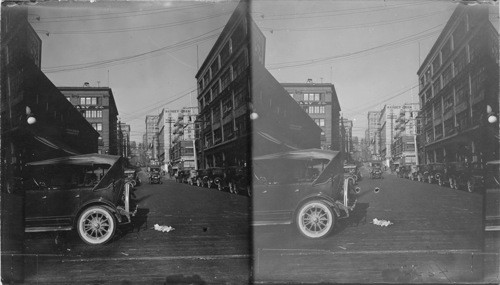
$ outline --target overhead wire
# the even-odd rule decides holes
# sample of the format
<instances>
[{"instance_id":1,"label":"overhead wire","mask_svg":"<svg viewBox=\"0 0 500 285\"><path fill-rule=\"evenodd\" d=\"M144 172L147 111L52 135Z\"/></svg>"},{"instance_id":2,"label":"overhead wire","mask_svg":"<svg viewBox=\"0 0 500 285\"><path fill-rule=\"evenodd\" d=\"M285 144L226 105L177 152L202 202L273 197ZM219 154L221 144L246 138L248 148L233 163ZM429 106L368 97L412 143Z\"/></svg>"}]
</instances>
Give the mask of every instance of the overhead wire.
<instances>
[{"instance_id":1,"label":"overhead wire","mask_svg":"<svg viewBox=\"0 0 500 285\"><path fill-rule=\"evenodd\" d=\"M126 17L141 16L163 13L168 12L175 12L190 9L194 9L204 7L208 4L203 3L201 4L179 7L171 7L162 9L154 8L156 9L151 9L135 11L116 12L110 13L105 13L85 15L64 16L60 17L41 17L39 21L34 23L45 23L64 22L79 21L100 20L104 20L120 18ZM108 16L110 15L116 15L109 17L100 17L103 16ZM51 19L57 19L55 20L50 20ZM48 18L49 20L44 20Z\"/></svg>"},{"instance_id":2,"label":"overhead wire","mask_svg":"<svg viewBox=\"0 0 500 285\"><path fill-rule=\"evenodd\" d=\"M78 30L56 31L50 31L49 30L50 34L65 35L70 35L93 34L100 34L117 33L130 32L150 30L166 28L175 27L182 25L190 24L217 18L223 16L227 16L233 12L225 12L214 15L207 16L199 18L174 22L163 24L147 26L136 27L132 28L110 29L94 30Z\"/></svg>"},{"instance_id":3,"label":"overhead wire","mask_svg":"<svg viewBox=\"0 0 500 285\"><path fill-rule=\"evenodd\" d=\"M267 66L268 70L284 69L316 64L337 59L348 58L362 55L369 52L380 49L403 45L425 38L429 37L439 32L439 30L431 32L430 31L444 25L443 23L415 34L401 38L391 42L365 49L353 52L346 53L338 55L318 58L297 61L293 61L277 63L272 63Z\"/></svg>"},{"instance_id":4,"label":"overhead wire","mask_svg":"<svg viewBox=\"0 0 500 285\"><path fill-rule=\"evenodd\" d=\"M219 36L219 33L213 35L209 35L209 34L221 29L224 27L220 27L204 33L195 37L182 41L178 43L161 47L156 49L141 53L117 58L86 63L65 65L41 68L44 73L54 73L66 71L80 70L85 69L89 69L104 66L112 66L126 62L130 62L135 59L141 58L152 54L167 50L176 50L197 44L198 43L212 39Z\"/></svg>"}]
</instances>

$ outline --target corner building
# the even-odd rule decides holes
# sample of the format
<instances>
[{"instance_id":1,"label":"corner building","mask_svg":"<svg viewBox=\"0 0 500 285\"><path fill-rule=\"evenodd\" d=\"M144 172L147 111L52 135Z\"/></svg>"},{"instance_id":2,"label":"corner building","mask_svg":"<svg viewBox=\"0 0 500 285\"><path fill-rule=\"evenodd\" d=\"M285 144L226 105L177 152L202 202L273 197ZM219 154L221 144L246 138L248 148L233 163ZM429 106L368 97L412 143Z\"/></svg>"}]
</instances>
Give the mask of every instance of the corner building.
<instances>
[{"instance_id":1,"label":"corner building","mask_svg":"<svg viewBox=\"0 0 500 285\"><path fill-rule=\"evenodd\" d=\"M417 72L419 79L419 92L421 111L421 134L419 152L423 154L419 159L420 163L467 161L477 162L498 159L498 124L488 124L487 119L487 105L491 106L493 111L498 114L499 102L499 62L498 45L499 41L498 26L498 7L491 5L458 5L421 66Z\"/></svg>"}]
</instances>

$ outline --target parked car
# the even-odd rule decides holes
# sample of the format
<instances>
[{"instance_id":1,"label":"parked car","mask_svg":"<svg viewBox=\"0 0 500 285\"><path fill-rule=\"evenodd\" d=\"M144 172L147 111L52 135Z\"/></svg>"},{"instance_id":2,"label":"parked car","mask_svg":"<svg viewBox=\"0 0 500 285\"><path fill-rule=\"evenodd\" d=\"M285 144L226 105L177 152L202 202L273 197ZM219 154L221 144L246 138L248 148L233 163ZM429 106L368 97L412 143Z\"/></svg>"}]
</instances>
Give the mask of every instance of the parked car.
<instances>
[{"instance_id":1,"label":"parked car","mask_svg":"<svg viewBox=\"0 0 500 285\"><path fill-rule=\"evenodd\" d=\"M149 179L150 184L160 184L164 183L161 181L161 172L160 168L152 168L150 172Z\"/></svg>"},{"instance_id":2,"label":"parked car","mask_svg":"<svg viewBox=\"0 0 500 285\"><path fill-rule=\"evenodd\" d=\"M191 185L195 185L197 181L198 173L198 171L193 169L188 171L190 172L189 173L186 179L188 184Z\"/></svg>"},{"instance_id":3,"label":"parked car","mask_svg":"<svg viewBox=\"0 0 500 285\"><path fill-rule=\"evenodd\" d=\"M123 159L117 156L94 154L85 154L58 158L28 163L22 174L21 183L25 193L25 232L32 232L76 230L83 241L88 244L95 245L104 244L112 239L118 225L130 223L137 209L130 211L134 206L130 196L131 184L125 183Z\"/></svg>"},{"instance_id":4,"label":"parked car","mask_svg":"<svg viewBox=\"0 0 500 285\"><path fill-rule=\"evenodd\" d=\"M397 173L398 177L403 178L409 178L410 166L411 165L399 165Z\"/></svg>"},{"instance_id":5,"label":"parked car","mask_svg":"<svg viewBox=\"0 0 500 285\"><path fill-rule=\"evenodd\" d=\"M133 187L140 186L141 182L140 177L139 179L138 171L134 169L126 169L124 172L126 179L126 181L131 183Z\"/></svg>"},{"instance_id":6,"label":"parked car","mask_svg":"<svg viewBox=\"0 0 500 285\"><path fill-rule=\"evenodd\" d=\"M321 238L327 236L333 229L337 219L349 217L349 213L356 207L356 191L354 187L353 178L344 178L343 164L337 151L314 149L305 149L253 157L253 225L257 226L264 225L295 224L302 235L308 238Z\"/></svg>"},{"instance_id":7,"label":"parked car","mask_svg":"<svg viewBox=\"0 0 500 285\"><path fill-rule=\"evenodd\" d=\"M243 166L237 166L233 167L229 167L227 171L226 176L227 183L230 193L237 194L245 194L250 197L251 195L250 175L249 175L247 167Z\"/></svg>"},{"instance_id":8,"label":"parked car","mask_svg":"<svg viewBox=\"0 0 500 285\"><path fill-rule=\"evenodd\" d=\"M346 177L351 176L349 177L353 177L353 178L356 183L361 180L361 173L357 165L344 165L344 172Z\"/></svg>"},{"instance_id":9,"label":"parked car","mask_svg":"<svg viewBox=\"0 0 500 285\"><path fill-rule=\"evenodd\" d=\"M455 189L463 189L469 192L474 192L484 187L484 181L486 172L485 168L485 164L478 162L472 163L464 163L460 164L456 172L455 183Z\"/></svg>"},{"instance_id":10,"label":"parked car","mask_svg":"<svg viewBox=\"0 0 500 285\"><path fill-rule=\"evenodd\" d=\"M382 170L381 167L373 167L370 172L370 178L373 179L381 179L383 178L382 174Z\"/></svg>"},{"instance_id":11,"label":"parked car","mask_svg":"<svg viewBox=\"0 0 500 285\"><path fill-rule=\"evenodd\" d=\"M433 181L434 181L440 186L444 186L449 183L448 182L448 172L447 165L443 163L436 163L432 165L432 173Z\"/></svg>"},{"instance_id":12,"label":"parked car","mask_svg":"<svg viewBox=\"0 0 500 285\"><path fill-rule=\"evenodd\" d=\"M414 181L418 180L418 165L410 165L408 176L409 179Z\"/></svg>"}]
</instances>

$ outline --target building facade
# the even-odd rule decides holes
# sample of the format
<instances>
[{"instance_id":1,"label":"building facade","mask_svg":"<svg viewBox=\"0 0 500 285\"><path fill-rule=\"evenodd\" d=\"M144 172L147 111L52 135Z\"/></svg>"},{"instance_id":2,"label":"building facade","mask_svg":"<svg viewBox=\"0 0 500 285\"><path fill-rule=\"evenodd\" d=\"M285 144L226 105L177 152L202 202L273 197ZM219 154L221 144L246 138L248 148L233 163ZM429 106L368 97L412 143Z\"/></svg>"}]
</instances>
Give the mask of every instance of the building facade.
<instances>
[{"instance_id":1,"label":"building facade","mask_svg":"<svg viewBox=\"0 0 500 285\"><path fill-rule=\"evenodd\" d=\"M282 85L296 102L297 101L304 110L322 130L321 135L321 148L323 149L340 150L340 139L339 141L340 127L339 118L341 110L334 85L329 83L313 83L310 78L306 83L282 83Z\"/></svg>"},{"instance_id":2,"label":"building facade","mask_svg":"<svg viewBox=\"0 0 500 285\"><path fill-rule=\"evenodd\" d=\"M146 153L148 160L154 163L157 161L158 151L159 147L158 136L158 127L159 115L147 115L145 119L145 123L146 129L144 146L146 149Z\"/></svg>"},{"instance_id":3,"label":"building facade","mask_svg":"<svg viewBox=\"0 0 500 285\"><path fill-rule=\"evenodd\" d=\"M1 5L1 48L0 137L0 147L1 243L1 280L6 283L22 283L24 275L24 199L25 185L21 183L26 163L35 161L76 154L93 153L97 151L97 140L99 135L74 107L69 103L58 89L41 71L41 40L27 20L28 12L25 7L8 7Z\"/></svg>"},{"instance_id":4,"label":"building facade","mask_svg":"<svg viewBox=\"0 0 500 285\"><path fill-rule=\"evenodd\" d=\"M180 149L185 147L186 144L190 144L193 145L195 138L195 123L198 113L198 107L184 107L181 109L171 110L167 109L163 109L158 116L157 128L158 130L158 160L166 172L170 169L179 169L178 165L182 159L182 161L186 161L186 165L189 165L195 168L195 162L191 155L189 157L183 157L179 154L183 153ZM186 141L190 143L180 143L177 148L180 150L173 150L174 146L181 141ZM173 153L180 156L173 160Z\"/></svg>"},{"instance_id":5,"label":"building facade","mask_svg":"<svg viewBox=\"0 0 500 285\"><path fill-rule=\"evenodd\" d=\"M131 129L130 125L123 123L119 122L119 127L119 155L125 157L123 158L128 158L132 155L131 154L130 135Z\"/></svg>"},{"instance_id":6,"label":"building facade","mask_svg":"<svg viewBox=\"0 0 500 285\"><path fill-rule=\"evenodd\" d=\"M80 111L83 116L94 128L100 135L99 138L99 142L98 153L105 154L118 155L118 119L117 121L118 112L111 88L107 87L91 87L88 83L84 83L84 87L58 87L61 92L65 95L67 99L76 109Z\"/></svg>"},{"instance_id":7,"label":"building facade","mask_svg":"<svg viewBox=\"0 0 500 285\"><path fill-rule=\"evenodd\" d=\"M372 157L372 159L379 159L380 152L379 143L379 137L381 137L377 134L380 130L379 120L380 116L380 111L369 111L367 115L368 125L367 130L365 134L365 139L368 144L370 154Z\"/></svg>"},{"instance_id":8,"label":"building facade","mask_svg":"<svg viewBox=\"0 0 500 285\"><path fill-rule=\"evenodd\" d=\"M354 150L353 145L352 128L353 130L353 121L345 118L342 118L342 122L341 126L344 128L343 135L343 140L342 144L343 148L343 151L345 155L345 160L346 158L347 162L352 162Z\"/></svg>"},{"instance_id":9,"label":"building facade","mask_svg":"<svg viewBox=\"0 0 500 285\"><path fill-rule=\"evenodd\" d=\"M200 168L249 166L253 155L257 155L292 149L312 147L319 148L321 130L281 85L265 68L265 37L250 16L249 1L241 1L235 10L197 73L199 114L198 119L200 129L197 150L197 157Z\"/></svg>"},{"instance_id":10,"label":"building facade","mask_svg":"<svg viewBox=\"0 0 500 285\"><path fill-rule=\"evenodd\" d=\"M491 5L458 5L417 72L419 80L419 93L421 108L421 143L419 151L422 155L420 159L423 163L461 161L483 161L493 159L498 159L498 124L488 124L487 119L487 106L491 107L493 112L498 113L499 100L498 7Z\"/></svg>"},{"instance_id":11,"label":"building facade","mask_svg":"<svg viewBox=\"0 0 500 285\"><path fill-rule=\"evenodd\" d=\"M392 146L392 159L393 163L398 165L409 164L418 164L418 158L416 145L417 143L417 119L420 107L418 103L407 103L401 106L400 112L396 121L394 142Z\"/></svg>"}]
</instances>

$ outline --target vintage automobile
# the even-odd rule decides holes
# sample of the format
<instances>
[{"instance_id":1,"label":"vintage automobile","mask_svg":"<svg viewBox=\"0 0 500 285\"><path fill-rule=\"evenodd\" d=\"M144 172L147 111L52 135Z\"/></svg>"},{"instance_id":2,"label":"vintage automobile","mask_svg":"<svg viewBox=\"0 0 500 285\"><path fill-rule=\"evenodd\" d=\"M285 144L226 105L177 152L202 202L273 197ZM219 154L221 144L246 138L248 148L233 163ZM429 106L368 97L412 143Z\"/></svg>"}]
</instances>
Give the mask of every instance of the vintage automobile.
<instances>
[{"instance_id":1,"label":"vintage automobile","mask_svg":"<svg viewBox=\"0 0 500 285\"><path fill-rule=\"evenodd\" d=\"M400 178L410 178L408 177L410 169L410 165L399 165L397 169L397 176Z\"/></svg>"},{"instance_id":2,"label":"vintage automobile","mask_svg":"<svg viewBox=\"0 0 500 285\"><path fill-rule=\"evenodd\" d=\"M486 170L485 169L485 164L479 162L467 163L464 162L456 165L455 172L454 189L463 189L469 192L474 192L484 187L484 182Z\"/></svg>"},{"instance_id":3,"label":"vintage automobile","mask_svg":"<svg viewBox=\"0 0 500 285\"><path fill-rule=\"evenodd\" d=\"M133 187L140 186L141 182L140 177L139 179L138 171L134 169L126 169L124 172L126 180L126 181L131 183Z\"/></svg>"},{"instance_id":4,"label":"vintage automobile","mask_svg":"<svg viewBox=\"0 0 500 285\"><path fill-rule=\"evenodd\" d=\"M197 179L198 171L193 169L191 170L189 170L189 172L186 178L188 184L191 185L195 185L197 181Z\"/></svg>"},{"instance_id":5,"label":"vintage automobile","mask_svg":"<svg viewBox=\"0 0 500 285\"><path fill-rule=\"evenodd\" d=\"M344 165L344 173L345 177L352 177L356 183L361 180L361 173L357 165L348 164L350 165Z\"/></svg>"},{"instance_id":6,"label":"vintage automobile","mask_svg":"<svg viewBox=\"0 0 500 285\"><path fill-rule=\"evenodd\" d=\"M373 179L381 179L383 178L382 174L382 170L381 167L376 166L372 168L370 172L370 178Z\"/></svg>"},{"instance_id":7,"label":"vintage automobile","mask_svg":"<svg viewBox=\"0 0 500 285\"><path fill-rule=\"evenodd\" d=\"M226 173L226 183L230 193L235 194L243 194L251 196L251 188L248 170L245 166L233 166L227 168Z\"/></svg>"},{"instance_id":8,"label":"vintage automobile","mask_svg":"<svg viewBox=\"0 0 500 285\"><path fill-rule=\"evenodd\" d=\"M21 182L25 192L25 232L66 231L76 229L80 237L85 243L93 245L104 244L112 239L118 224L130 223L137 210L131 212L133 202L130 197L131 185L125 182L124 175L123 159L117 156L94 154L85 154L58 158L28 163L23 170Z\"/></svg>"},{"instance_id":9,"label":"vintage automobile","mask_svg":"<svg viewBox=\"0 0 500 285\"><path fill-rule=\"evenodd\" d=\"M427 164L421 164L423 165L418 165L418 181L421 182L428 182L429 180L430 170L430 166Z\"/></svg>"},{"instance_id":10,"label":"vintage automobile","mask_svg":"<svg viewBox=\"0 0 500 285\"><path fill-rule=\"evenodd\" d=\"M253 226L288 224L295 224L302 235L308 238L321 238L327 236L332 230L337 219L349 217L349 213L356 207L356 195L359 189L354 189L353 177L344 178L343 167L339 152L319 149L304 149L259 156L253 158Z\"/></svg>"},{"instance_id":11,"label":"vintage automobile","mask_svg":"<svg viewBox=\"0 0 500 285\"><path fill-rule=\"evenodd\" d=\"M414 181L418 180L418 165L410 165L409 171L408 173L408 177L409 179Z\"/></svg>"},{"instance_id":12,"label":"vintage automobile","mask_svg":"<svg viewBox=\"0 0 500 285\"><path fill-rule=\"evenodd\" d=\"M149 183L152 184L160 184L164 183L161 181L161 169L158 167L155 168L153 167L150 168L149 179Z\"/></svg>"},{"instance_id":13,"label":"vintage automobile","mask_svg":"<svg viewBox=\"0 0 500 285\"><path fill-rule=\"evenodd\" d=\"M441 163L436 163L432 164L432 173L433 181L437 181L435 182L440 186L444 186L448 184L448 171L447 164Z\"/></svg>"}]
</instances>

